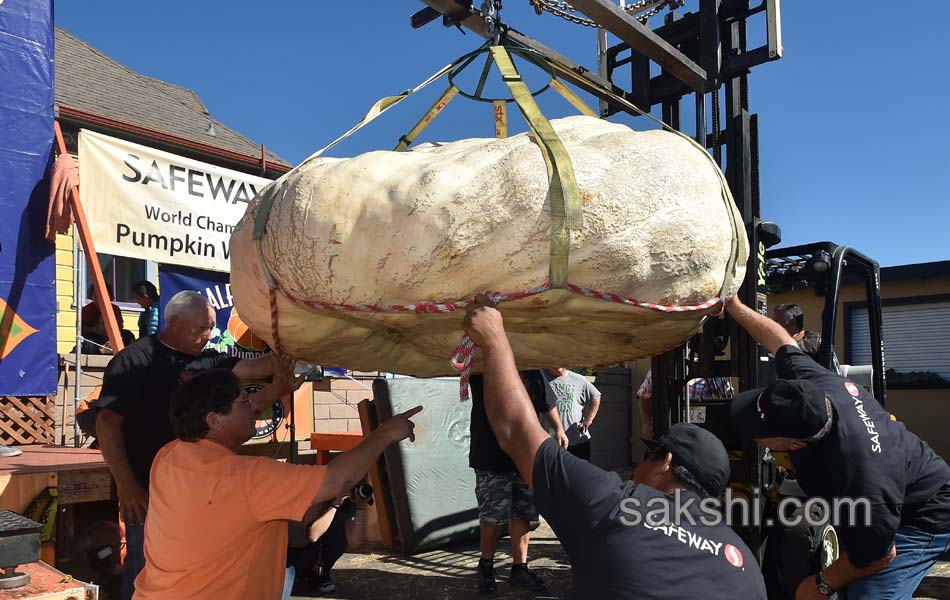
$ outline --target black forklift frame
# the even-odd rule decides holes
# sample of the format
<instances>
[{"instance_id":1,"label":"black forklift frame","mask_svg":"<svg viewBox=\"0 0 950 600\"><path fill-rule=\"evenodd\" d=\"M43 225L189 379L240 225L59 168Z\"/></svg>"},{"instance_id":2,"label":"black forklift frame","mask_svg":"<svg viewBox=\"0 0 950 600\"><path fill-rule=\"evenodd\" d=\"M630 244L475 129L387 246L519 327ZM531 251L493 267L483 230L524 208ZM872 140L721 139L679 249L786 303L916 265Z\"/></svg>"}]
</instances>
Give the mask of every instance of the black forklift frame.
<instances>
[{"instance_id":1,"label":"black forklift frame","mask_svg":"<svg viewBox=\"0 0 950 600\"><path fill-rule=\"evenodd\" d=\"M699 12L666 14L663 25L652 30L622 10L611 0L571 0L571 6L623 41L607 49L605 32L599 35L599 73L594 73L507 25L505 35L564 68L559 74L567 81L599 98L602 116L633 111L612 101L605 88L648 113L659 104L665 124L682 131L680 109L685 96L692 94L696 110L695 139L711 152L726 176L748 235L751 251L745 278L738 295L742 301L762 314L767 312L766 249L780 241L778 226L760 220L758 116L750 112L748 74L753 67L783 57L779 0L760 0L754 7L751 0L699 0ZM699 356L699 361L687 360L686 345L652 359L654 433L662 436L674 422L688 421L689 406L687 383L691 378L737 377L740 390L759 387L768 378L769 356L753 338L729 319L710 318L689 345ZM488 27L472 0L420 0L428 6L411 17L411 25L418 28L440 17L445 26L464 27L484 37L489 37ZM776 470L764 447L746 441L740 455L732 457L733 480L759 489L766 497L776 484ZM879 291L879 271L875 262L847 247L836 247L828 253L834 257L834 293L826 301L823 322L835 323L841 269L845 264L862 265L873 274L873 287ZM872 343L881 350L875 354L875 395L884 403L883 351L879 326ZM759 47L748 48L748 21L757 15L764 17L766 43ZM765 533L759 528L736 528L752 548L760 548ZM880 323L879 293L875 303L869 293L870 317ZM822 354L830 360L834 336L823 336ZM630 65L628 85L617 85L622 66ZM716 359L728 348L729 360ZM659 75L652 75L654 62L659 68Z\"/></svg>"},{"instance_id":2,"label":"black forklift frame","mask_svg":"<svg viewBox=\"0 0 950 600\"><path fill-rule=\"evenodd\" d=\"M830 242L820 242L809 244L770 250L766 254L766 282L771 291L779 291L805 288L815 290L824 297L822 316L822 337L816 362L829 369L834 369L834 335L837 328L841 283L859 281L864 284L868 311L872 367L872 395L886 408L887 401L884 348L882 326L882 304L880 294L880 268L878 263L855 249Z\"/></svg>"}]
</instances>

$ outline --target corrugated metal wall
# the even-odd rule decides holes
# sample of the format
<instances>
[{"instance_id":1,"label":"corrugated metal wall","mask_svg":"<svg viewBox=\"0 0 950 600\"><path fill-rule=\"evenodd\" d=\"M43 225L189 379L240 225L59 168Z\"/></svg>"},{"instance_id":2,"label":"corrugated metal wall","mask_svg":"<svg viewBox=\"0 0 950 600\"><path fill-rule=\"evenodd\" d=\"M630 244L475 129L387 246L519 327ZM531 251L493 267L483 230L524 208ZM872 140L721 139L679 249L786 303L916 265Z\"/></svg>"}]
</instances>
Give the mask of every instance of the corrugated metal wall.
<instances>
[{"instance_id":1,"label":"corrugated metal wall","mask_svg":"<svg viewBox=\"0 0 950 600\"><path fill-rule=\"evenodd\" d=\"M601 402L598 414L591 428L591 462L603 468L609 469L631 465L631 436L633 395L634 391L631 384L631 370L626 367L614 367L595 370L594 384L601 393Z\"/></svg>"}]
</instances>

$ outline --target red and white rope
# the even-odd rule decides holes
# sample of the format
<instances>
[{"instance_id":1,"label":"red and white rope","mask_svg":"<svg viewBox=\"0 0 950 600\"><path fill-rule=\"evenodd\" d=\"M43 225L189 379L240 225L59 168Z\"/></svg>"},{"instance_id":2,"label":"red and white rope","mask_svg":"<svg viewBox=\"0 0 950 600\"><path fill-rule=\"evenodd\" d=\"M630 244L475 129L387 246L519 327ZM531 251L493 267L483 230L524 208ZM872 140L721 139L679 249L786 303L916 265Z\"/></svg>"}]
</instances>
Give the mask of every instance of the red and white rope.
<instances>
[{"instance_id":1,"label":"red and white rope","mask_svg":"<svg viewBox=\"0 0 950 600\"><path fill-rule=\"evenodd\" d=\"M274 349L280 352L280 342L278 332L278 319L277 296L278 291L290 301L298 305L318 311L335 312L410 313L450 313L467 307L474 302L470 299L440 303L427 300L411 304L338 304L298 299L278 282L271 280L269 288L272 336L274 341ZM713 307L720 303L720 297L714 297L702 303L690 305L674 305L670 306L641 301L616 294L598 291L569 283L566 289L572 293L598 299L664 313L678 313L702 311ZM469 398L469 382L476 346L468 335L464 334L452 353L449 360L453 368L460 372L460 396L463 401ZM489 298L493 304L530 297L551 290L551 285L545 284L525 291L508 293L490 293Z\"/></svg>"},{"instance_id":2,"label":"red and white rope","mask_svg":"<svg viewBox=\"0 0 950 600\"><path fill-rule=\"evenodd\" d=\"M279 354L282 350L279 336L278 325L277 289L275 285L269 285L269 301L271 321L271 327L273 342L273 350Z\"/></svg>"}]
</instances>

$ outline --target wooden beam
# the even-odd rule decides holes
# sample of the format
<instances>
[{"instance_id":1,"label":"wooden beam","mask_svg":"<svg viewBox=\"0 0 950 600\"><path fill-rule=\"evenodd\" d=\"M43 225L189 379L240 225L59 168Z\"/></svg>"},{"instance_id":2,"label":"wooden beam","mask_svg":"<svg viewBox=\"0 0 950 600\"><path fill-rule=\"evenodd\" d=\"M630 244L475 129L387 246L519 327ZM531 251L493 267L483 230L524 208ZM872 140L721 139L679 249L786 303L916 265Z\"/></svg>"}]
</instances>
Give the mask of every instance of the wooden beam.
<instances>
[{"instance_id":1,"label":"wooden beam","mask_svg":"<svg viewBox=\"0 0 950 600\"><path fill-rule=\"evenodd\" d=\"M374 497L382 544L388 548L399 544L398 530L395 518L395 512L388 477L382 463L384 458L380 456L372 465L368 474L374 489ZM365 399L358 403L358 408L363 434L367 436L378 428L379 421L374 407L371 400Z\"/></svg>"},{"instance_id":2,"label":"wooden beam","mask_svg":"<svg viewBox=\"0 0 950 600\"><path fill-rule=\"evenodd\" d=\"M317 450L317 465L327 466L330 462L330 451L342 452L349 451L361 443L364 438L362 432L351 432L322 433L317 432L311 433L310 442L311 449Z\"/></svg>"},{"instance_id":3,"label":"wooden beam","mask_svg":"<svg viewBox=\"0 0 950 600\"><path fill-rule=\"evenodd\" d=\"M78 188L73 187L68 200L80 238L81 245L85 252L89 269L92 275L95 300L105 325L110 344L114 355L119 353L124 347L117 320L113 311L103 275L87 220L79 198ZM54 124L55 134L59 155L68 154L58 119ZM81 307L77 307L77 319L81 319L80 311Z\"/></svg>"},{"instance_id":4,"label":"wooden beam","mask_svg":"<svg viewBox=\"0 0 950 600\"><path fill-rule=\"evenodd\" d=\"M636 112L614 102L602 89L607 88L615 94L633 102L629 94L602 77L533 39L513 29L509 29L508 34L510 39L538 53L555 68L558 76L585 91L606 102L618 110L637 116ZM425 4L447 17L453 18L458 17L460 25L483 37L488 37L484 21L480 15L468 13L468 8L453 0L420 0Z\"/></svg>"},{"instance_id":5,"label":"wooden beam","mask_svg":"<svg viewBox=\"0 0 950 600\"><path fill-rule=\"evenodd\" d=\"M628 44L633 49L647 56L696 91L707 91L707 78L706 71L632 16L627 13L611 0L570 0L573 7Z\"/></svg>"}]
</instances>

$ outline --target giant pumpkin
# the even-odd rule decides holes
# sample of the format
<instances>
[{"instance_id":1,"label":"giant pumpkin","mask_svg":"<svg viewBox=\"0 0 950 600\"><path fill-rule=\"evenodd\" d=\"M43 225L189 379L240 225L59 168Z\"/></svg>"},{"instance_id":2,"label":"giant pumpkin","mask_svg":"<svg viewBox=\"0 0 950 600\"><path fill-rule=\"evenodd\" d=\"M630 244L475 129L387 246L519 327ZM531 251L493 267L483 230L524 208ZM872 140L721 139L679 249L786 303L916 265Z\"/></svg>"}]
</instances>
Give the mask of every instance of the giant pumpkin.
<instances>
[{"instance_id":1,"label":"giant pumpkin","mask_svg":"<svg viewBox=\"0 0 950 600\"><path fill-rule=\"evenodd\" d=\"M251 235L261 198L254 201L231 237L231 285L242 318L263 340L272 341L268 286L260 254L274 277L295 298L340 304L408 304L422 300L451 301L489 290L512 292L542 286L548 277L551 218L547 196L549 181L542 155L532 136L523 134L506 139L471 139L421 146L409 152L374 151L350 159L312 158L273 185L274 200L259 250ZM683 137L663 131L636 132L624 126L585 116L551 121L570 156L583 202L583 228L571 233L570 283L662 305L693 305L734 294L743 277L748 250L741 220L716 165L704 151ZM670 314L552 290L500 306L520 368L611 364L647 356L682 343L717 308ZM460 337L462 314L380 314L368 312L316 312L278 295L279 332L283 349L305 361L426 376L454 373L446 359Z\"/></svg>"}]
</instances>

